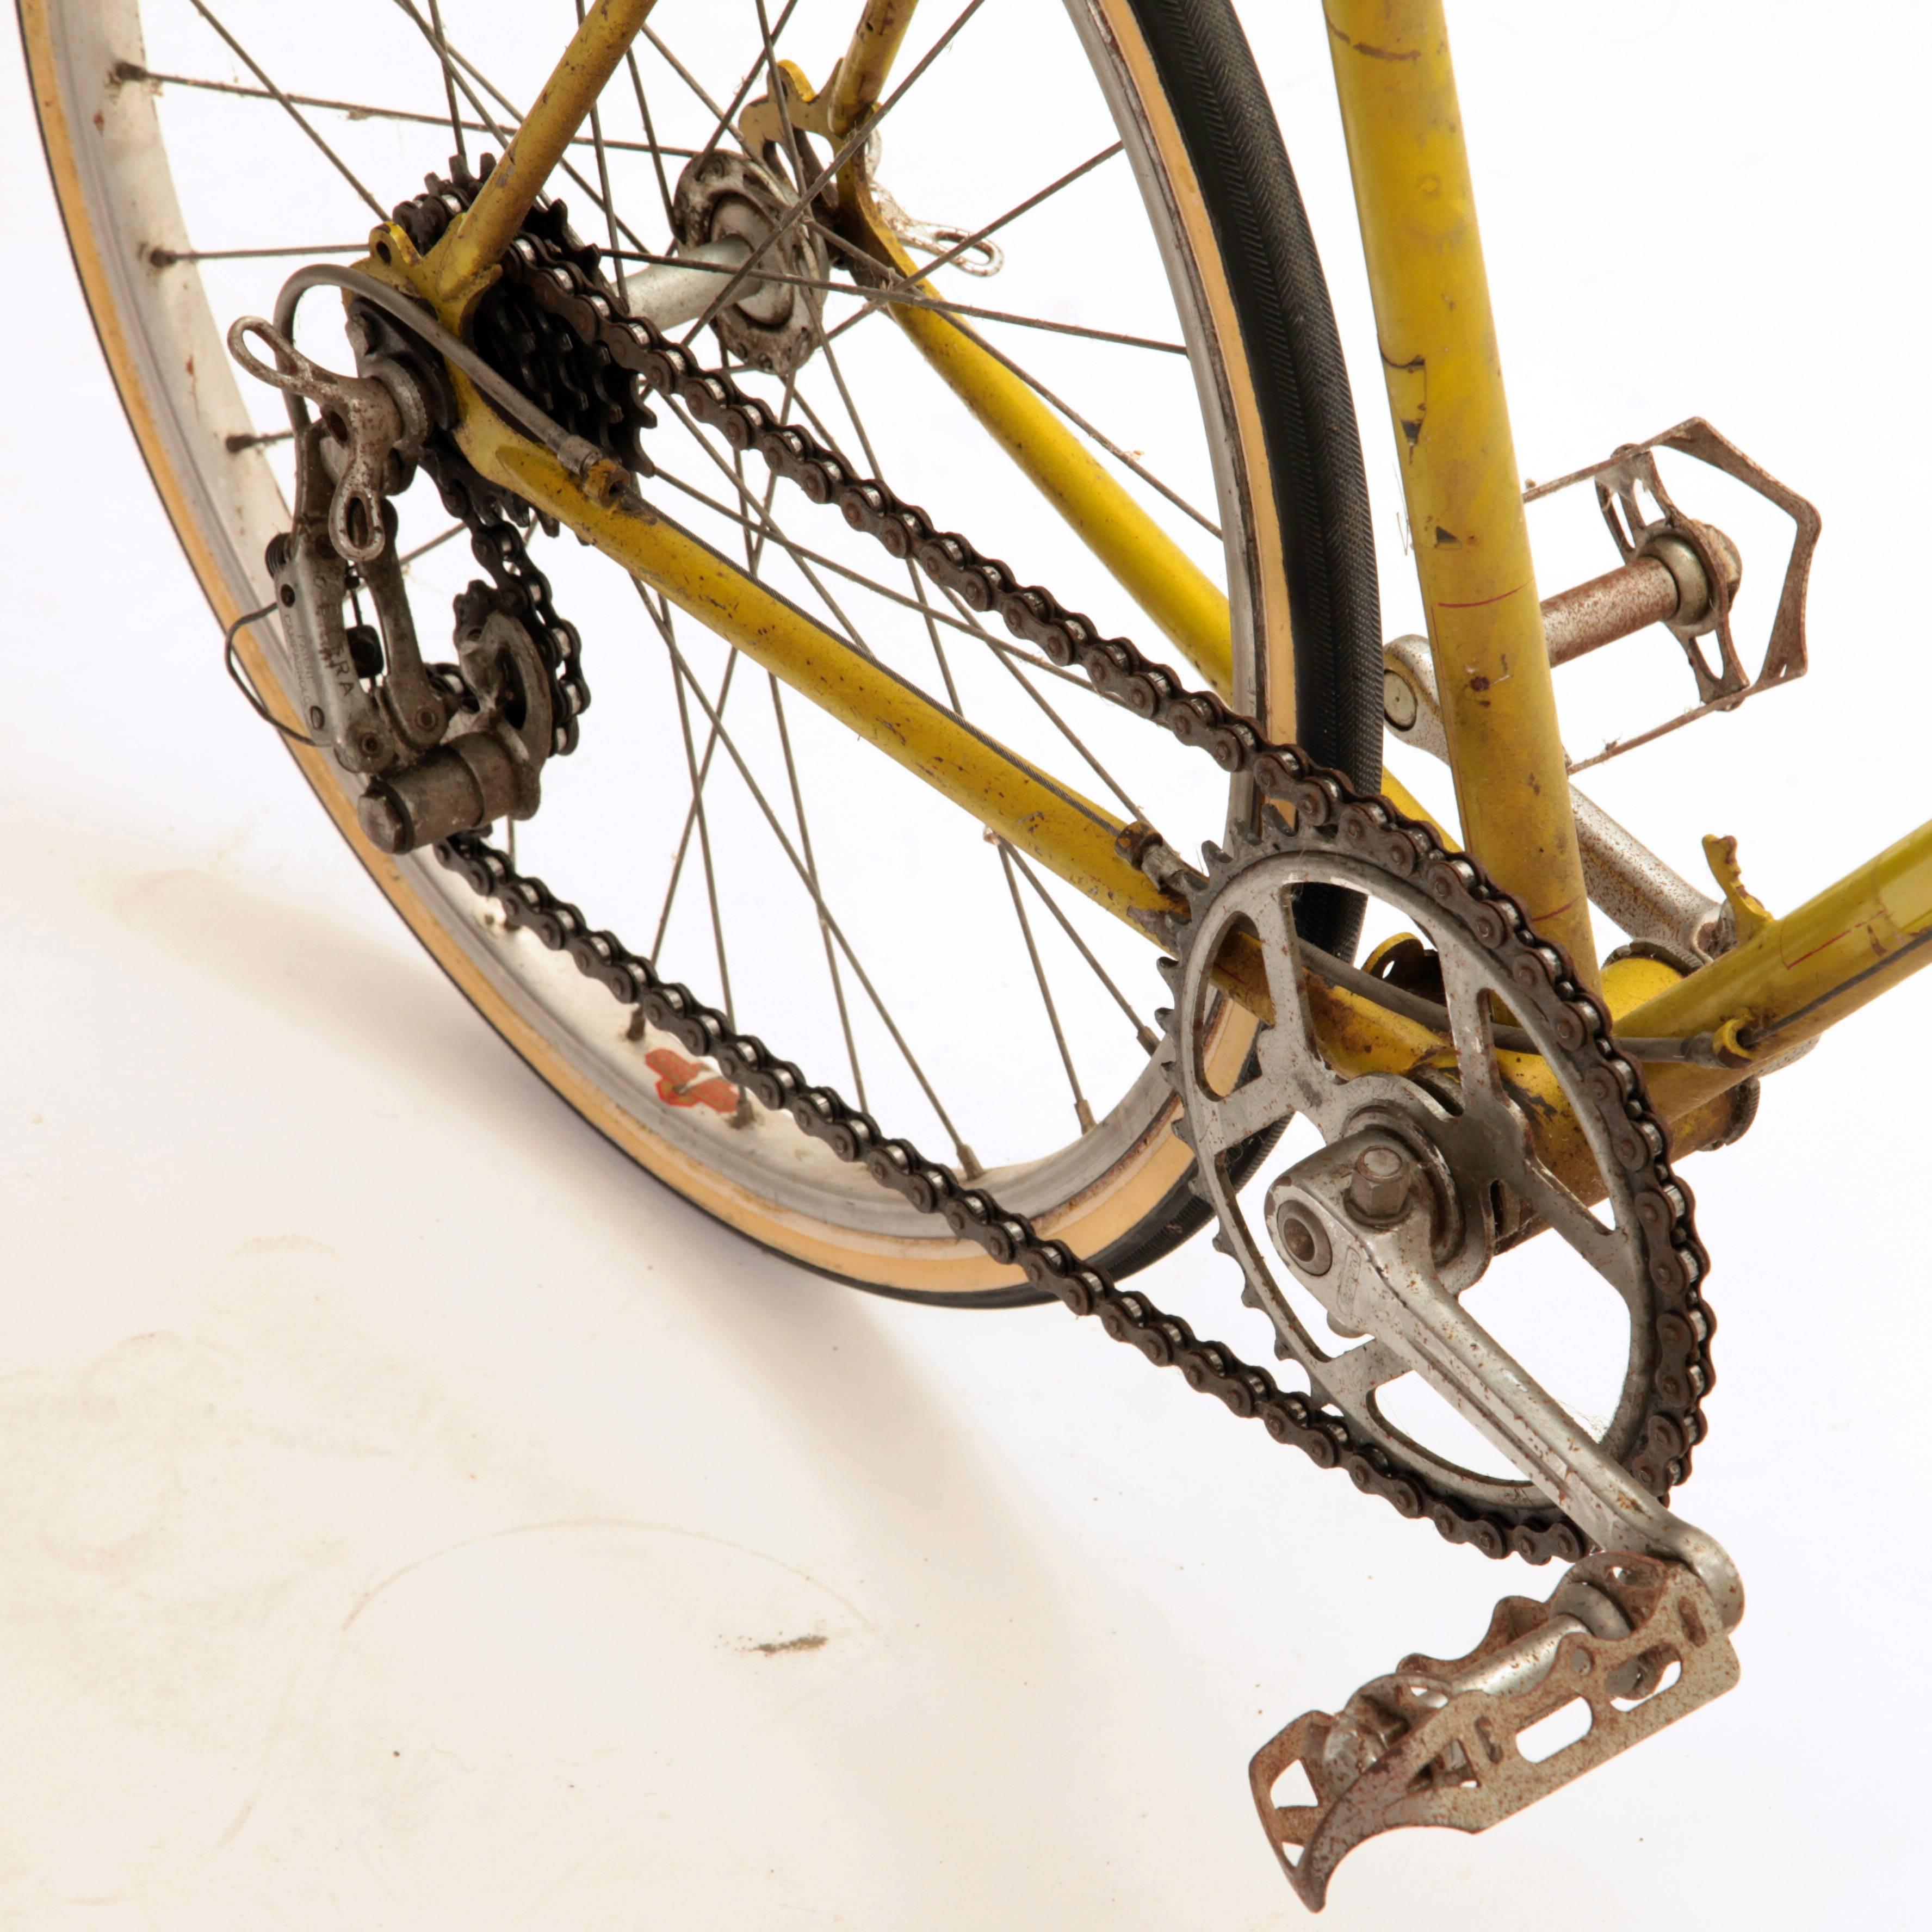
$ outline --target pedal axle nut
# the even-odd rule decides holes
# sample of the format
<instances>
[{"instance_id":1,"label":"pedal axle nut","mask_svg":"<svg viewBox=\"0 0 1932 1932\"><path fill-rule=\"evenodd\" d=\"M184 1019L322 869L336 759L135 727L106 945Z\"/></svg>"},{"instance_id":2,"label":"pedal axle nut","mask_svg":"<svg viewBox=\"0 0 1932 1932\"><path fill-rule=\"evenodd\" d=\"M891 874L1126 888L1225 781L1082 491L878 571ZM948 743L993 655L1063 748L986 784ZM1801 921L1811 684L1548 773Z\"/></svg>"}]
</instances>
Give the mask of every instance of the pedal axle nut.
<instances>
[{"instance_id":1,"label":"pedal axle nut","mask_svg":"<svg viewBox=\"0 0 1932 1932\"><path fill-rule=\"evenodd\" d=\"M1398 733L1406 734L1414 727L1419 715L1419 702L1415 691L1406 680L1394 670L1384 670L1384 695L1385 720Z\"/></svg>"},{"instance_id":2,"label":"pedal axle nut","mask_svg":"<svg viewBox=\"0 0 1932 1932\"><path fill-rule=\"evenodd\" d=\"M1304 1274L1318 1277L1327 1274L1332 1264L1332 1250L1327 1232L1312 1209L1292 1198L1282 1202L1274 1211L1272 1231L1279 1251Z\"/></svg>"},{"instance_id":3,"label":"pedal axle nut","mask_svg":"<svg viewBox=\"0 0 1932 1932\"><path fill-rule=\"evenodd\" d=\"M1376 1144L1363 1149L1356 1158L1345 1202L1351 1217L1366 1225L1386 1226L1400 1220L1408 1202L1414 1176L1410 1160L1399 1148L1384 1144Z\"/></svg>"}]
</instances>

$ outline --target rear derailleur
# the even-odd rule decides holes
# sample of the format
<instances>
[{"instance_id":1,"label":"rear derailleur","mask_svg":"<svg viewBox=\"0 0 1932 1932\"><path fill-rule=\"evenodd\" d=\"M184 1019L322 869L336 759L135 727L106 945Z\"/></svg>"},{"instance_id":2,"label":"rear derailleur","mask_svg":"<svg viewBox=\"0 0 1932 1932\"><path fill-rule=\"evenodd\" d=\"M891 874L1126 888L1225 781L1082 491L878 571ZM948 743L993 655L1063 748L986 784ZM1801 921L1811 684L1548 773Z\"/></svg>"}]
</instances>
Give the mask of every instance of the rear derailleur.
<instances>
[{"instance_id":1,"label":"rear derailleur","mask_svg":"<svg viewBox=\"0 0 1932 1932\"><path fill-rule=\"evenodd\" d=\"M538 808L542 768L558 742L556 684L529 628L489 586L476 583L455 601L454 664L423 662L397 550L398 520L393 503L454 416L452 400L417 358L388 352L382 325L352 312L349 327L359 373L342 376L316 364L266 320L244 317L229 332L230 351L248 372L285 393L294 430L296 486L292 529L271 542L266 554L310 742L331 750L344 770L368 780L357 809L361 829L378 850L398 855L504 818L527 819ZM250 337L269 350L272 364L254 352ZM374 605L374 624L362 619L363 596Z\"/></svg>"}]
</instances>

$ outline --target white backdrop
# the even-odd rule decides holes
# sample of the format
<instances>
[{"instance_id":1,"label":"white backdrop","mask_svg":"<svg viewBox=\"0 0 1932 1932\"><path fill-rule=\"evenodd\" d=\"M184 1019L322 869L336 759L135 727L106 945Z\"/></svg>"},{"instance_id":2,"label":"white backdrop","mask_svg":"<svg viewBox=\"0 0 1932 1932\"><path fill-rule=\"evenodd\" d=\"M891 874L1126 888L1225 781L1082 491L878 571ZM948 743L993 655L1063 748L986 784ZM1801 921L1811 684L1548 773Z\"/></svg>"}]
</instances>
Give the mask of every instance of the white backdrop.
<instances>
[{"instance_id":1,"label":"white backdrop","mask_svg":"<svg viewBox=\"0 0 1932 1932\"><path fill-rule=\"evenodd\" d=\"M1497 1595L1553 1580L1442 1546L1058 1312L928 1312L846 1292L750 1250L623 1163L510 1058L417 952L219 672L217 638L128 438L72 280L13 48L0 56L0 231L5 248L0 530L7 592L0 999L0 1923L55 1932L220 1927L1288 1927L1300 1919L1248 1808L1247 1756L1300 1709L1331 1706L1408 1650L1465 1648ZM1926 16L1896 4L1848 38L1815 8L1695 6L1618 38L1600 8L1459 6L1452 16L1523 469L1548 476L1700 412L1822 506L1810 681L1593 776L1593 790L1688 869L1705 830L1738 832L1753 887L1782 910L1925 814L1917 427L1928 281L1918 190ZM1399 1835L1355 1855L1338 1880L1330 1923L1530 1928L1567 1909L1599 1924L1892 1922L1913 1893L1928 1571L1916 1511L1926 1286L1917 1052L1932 999L1915 984L1774 1082L1748 1142L1691 1164L1720 1319L1712 1437L1683 1504L1733 1550L1752 1593L1738 1692L1486 1838ZM1256 39L1336 284L1378 497L1390 628L1411 628L1387 434L1318 16L1270 8ZM1546 560L1546 589L1608 559Z\"/></svg>"}]
</instances>

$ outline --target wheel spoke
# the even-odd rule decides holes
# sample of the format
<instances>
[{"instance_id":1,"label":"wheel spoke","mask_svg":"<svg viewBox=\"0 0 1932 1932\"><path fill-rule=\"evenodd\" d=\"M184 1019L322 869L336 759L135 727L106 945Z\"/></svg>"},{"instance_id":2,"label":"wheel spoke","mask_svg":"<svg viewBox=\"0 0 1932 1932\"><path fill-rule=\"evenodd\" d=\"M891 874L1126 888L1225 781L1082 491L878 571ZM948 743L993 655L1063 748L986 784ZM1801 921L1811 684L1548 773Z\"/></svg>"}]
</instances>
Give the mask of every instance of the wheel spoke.
<instances>
[{"instance_id":1,"label":"wheel spoke","mask_svg":"<svg viewBox=\"0 0 1932 1932\"><path fill-rule=\"evenodd\" d=\"M185 262L309 257L345 254L359 256L368 253L367 241L353 244L245 248L203 250L192 249L170 250L157 246L147 250L146 259L151 266L159 268Z\"/></svg>"},{"instance_id":2,"label":"wheel spoke","mask_svg":"<svg viewBox=\"0 0 1932 1932\"><path fill-rule=\"evenodd\" d=\"M296 106L343 113L356 121L379 120L438 128L450 126L453 134L490 134L501 140L502 130L484 119L451 121L447 115L290 92L285 98ZM129 82L143 82L280 104L282 97L268 88L210 78L153 70L135 62L122 62L116 69L116 78ZM612 140L608 143L614 150L643 153L652 151L647 144ZM680 159L688 158L695 150L670 147L661 150L664 155ZM463 85L452 66L448 71L452 86ZM585 147L592 145L580 136L571 145Z\"/></svg>"},{"instance_id":3,"label":"wheel spoke","mask_svg":"<svg viewBox=\"0 0 1932 1932\"><path fill-rule=\"evenodd\" d=\"M459 107L452 65L449 57L441 17L440 0L429 0L430 22L433 28L434 46L443 80L449 122L455 146L455 158L464 169L468 168L465 133Z\"/></svg>"},{"instance_id":4,"label":"wheel spoke","mask_svg":"<svg viewBox=\"0 0 1932 1932\"><path fill-rule=\"evenodd\" d=\"M692 797L692 809L695 818L725 1016L734 1031L736 1023L711 842L683 679L674 670L673 680ZM644 600L676 664L680 662L668 602L660 598L660 608L652 608L647 597Z\"/></svg>"},{"instance_id":5,"label":"wheel spoke","mask_svg":"<svg viewBox=\"0 0 1932 1932\"><path fill-rule=\"evenodd\" d=\"M1093 442L1220 542L1223 536L1221 527L1071 405L994 344L980 338L977 345L1042 399Z\"/></svg>"},{"instance_id":6,"label":"wheel spoke","mask_svg":"<svg viewBox=\"0 0 1932 1932\"><path fill-rule=\"evenodd\" d=\"M717 712L713 710L673 639L667 634L664 639L675 674L682 677L717 733L718 738L821 916L952 1143L962 1169L970 1175L980 1172L977 1160L961 1137L920 1063L814 881ZM636 586L647 609L652 608L643 585Z\"/></svg>"},{"instance_id":7,"label":"wheel spoke","mask_svg":"<svg viewBox=\"0 0 1932 1932\"><path fill-rule=\"evenodd\" d=\"M651 956L655 958L662 950L692 839L697 826L700 801L710 773L718 740L717 727L713 724L698 767L692 800L687 808L652 946ZM721 682L716 708L720 716L728 704L740 655L734 651L728 657Z\"/></svg>"},{"instance_id":8,"label":"wheel spoke","mask_svg":"<svg viewBox=\"0 0 1932 1932\"><path fill-rule=\"evenodd\" d=\"M968 627L994 647L996 661L1003 666L1124 807L1130 820L1145 820L1148 815L1096 755L1078 733L1072 728L1012 661L1018 654L1000 649L997 640L974 627ZM949 589L945 592L956 610L966 609Z\"/></svg>"},{"instance_id":9,"label":"wheel spoke","mask_svg":"<svg viewBox=\"0 0 1932 1932\"><path fill-rule=\"evenodd\" d=\"M398 559L398 566L404 568L418 559L441 547L458 536L466 533L466 526L460 523L452 526L435 537L403 554Z\"/></svg>"},{"instance_id":10,"label":"wheel spoke","mask_svg":"<svg viewBox=\"0 0 1932 1932\"><path fill-rule=\"evenodd\" d=\"M652 160L654 172L659 189L668 232L675 232L674 197L664 163L667 151L659 146L634 46L626 50L626 62L637 104L640 120Z\"/></svg>"},{"instance_id":11,"label":"wheel spoke","mask_svg":"<svg viewBox=\"0 0 1932 1932\"><path fill-rule=\"evenodd\" d=\"M770 693L800 837L801 850L832 986L842 1036L860 1109L868 1111L864 1078L851 1022L837 952L824 902L799 775L796 768L782 699L782 687L775 674L767 673Z\"/></svg>"},{"instance_id":12,"label":"wheel spoke","mask_svg":"<svg viewBox=\"0 0 1932 1932\"><path fill-rule=\"evenodd\" d=\"M1188 353L1185 345L1074 323L1057 321L958 302L907 290L880 295L873 305L842 320L830 334L835 338L851 328L880 304L915 307L953 316L987 320L1125 346L1184 356ZM772 280L789 280L792 278L774 276Z\"/></svg>"},{"instance_id":13,"label":"wheel spoke","mask_svg":"<svg viewBox=\"0 0 1932 1932\"><path fill-rule=\"evenodd\" d=\"M205 3L205 0L190 0L196 11L256 78L374 213L378 222L387 222L388 213L329 144Z\"/></svg>"},{"instance_id":14,"label":"wheel spoke","mask_svg":"<svg viewBox=\"0 0 1932 1932\"><path fill-rule=\"evenodd\" d=\"M1012 862L1034 890L1093 974L1125 1016L1143 1050L1150 1054L1156 1049L1159 1040L1092 952L1066 914L1022 855L1007 846Z\"/></svg>"},{"instance_id":15,"label":"wheel spoke","mask_svg":"<svg viewBox=\"0 0 1932 1932\"><path fill-rule=\"evenodd\" d=\"M713 118L714 130L722 124L726 117L726 111L720 107L702 85L668 46L647 20L641 28L641 36L647 40ZM710 142L706 148L698 152L709 152Z\"/></svg>"},{"instance_id":16,"label":"wheel spoke","mask_svg":"<svg viewBox=\"0 0 1932 1932\"><path fill-rule=\"evenodd\" d=\"M600 190L606 218L609 250L614 254L619 246L617 224L599 104L593 98L589 116ZM628 303L625 296L621 276L614 281L614 294L620 313L628 313ZM584 18L584 0L574 0L578 22L580 28Z\"/></svg>"},{"instance_id":17,"label":"wheel spoke","mask_svg":"<svg viewBox=\"0 0 1932 1932\"><path fill-rule=\"evenodd\" d=\"M774 44L788 25L798 1L788 0L775 28L766 22L761 8L760 14L764 49L748 68L734 92L730 102L722 111L712 108L716 119L713 130L700 153L700 160L707 158L732 129L731 122L756 80L761 67L772 60Z\"/></svg>"},{"instance_id":18,"label":"wheel spoke","mask_svg":"<svg viewBox=\"0 0 1932 1932\"><path fill-rule=\"evenodd\" d=\"M1082 1132L1090 1131L1095 1124L1091 1108L1084 1097L1034 937L1020 893L1010 853L1006 842L988 832L988 836L997 851L1006 884L1013 911L1025 946L1042 1003L1072 1094L1076 1117Z\"/></svg>"}]
</instances>

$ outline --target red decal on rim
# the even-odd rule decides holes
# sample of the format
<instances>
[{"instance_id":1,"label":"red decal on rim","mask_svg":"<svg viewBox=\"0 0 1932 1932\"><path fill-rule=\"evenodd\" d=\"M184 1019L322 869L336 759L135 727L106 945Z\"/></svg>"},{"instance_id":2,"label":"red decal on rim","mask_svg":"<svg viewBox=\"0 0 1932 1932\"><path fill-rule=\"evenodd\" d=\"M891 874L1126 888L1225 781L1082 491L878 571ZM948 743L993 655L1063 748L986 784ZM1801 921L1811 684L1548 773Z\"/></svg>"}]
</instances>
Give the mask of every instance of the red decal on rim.
<instances>
[{"instance_id":1,"label":"red decal on rim","mask_svg":"<svg viewBox=\"0 0 1932 1932\"><path fill-rule=\"evenodd\" d=\"M682 1108L703 1105L725 1116L735 1115L740 1103L738 1088L700 1063L690 1060L671 1048L658 1047L644 1055L645 1064L658 1075L658 1096L669 1105Z\"/></svg>"}]
</instances>

